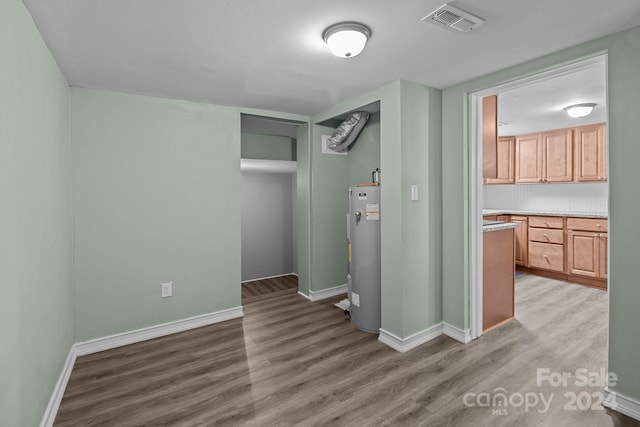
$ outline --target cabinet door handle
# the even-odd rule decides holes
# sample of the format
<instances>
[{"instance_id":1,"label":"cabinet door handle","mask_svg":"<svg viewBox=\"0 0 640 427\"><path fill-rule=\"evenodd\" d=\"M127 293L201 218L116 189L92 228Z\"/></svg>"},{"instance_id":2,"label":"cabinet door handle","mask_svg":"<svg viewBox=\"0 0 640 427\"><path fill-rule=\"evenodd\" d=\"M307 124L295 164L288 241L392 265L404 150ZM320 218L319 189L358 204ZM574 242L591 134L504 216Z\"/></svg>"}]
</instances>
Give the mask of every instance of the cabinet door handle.
<instances>
[{"instance_id":1,"label":"cabinet door handle","mask_svg":"<svg viewBox=\"0 0 640 427\"><path fill-rule=\"evenodd\" d=\"M595 225L599 228L601 227L601 224L600 225L599 223Z\"/></svg>"}]
</instances>

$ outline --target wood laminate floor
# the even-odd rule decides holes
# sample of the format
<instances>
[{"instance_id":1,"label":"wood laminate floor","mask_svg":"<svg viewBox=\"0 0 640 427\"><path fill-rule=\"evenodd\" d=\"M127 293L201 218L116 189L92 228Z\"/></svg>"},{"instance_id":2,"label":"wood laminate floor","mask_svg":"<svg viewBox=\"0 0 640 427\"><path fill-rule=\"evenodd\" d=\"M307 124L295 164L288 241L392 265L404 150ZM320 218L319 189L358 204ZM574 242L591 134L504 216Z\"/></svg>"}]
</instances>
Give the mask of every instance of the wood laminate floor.
<instances>
[{"instance_id":1,"label":"wood laminate floor","mask_svg":"<svg viewBox=\"0 0 640 427\"><path fill-rule=\"evenodd\" d=\"M243 305L262 298L263 297L271 297L293 292L293 293L297 292L298 286L298 280L296 275L286 275L272 278L262 279L241 283L242 297Z\"/></svg>"},{"instance_id":2,"label":"wood laminate floor","mask_svg":"<svg viewBox=\"0 0 640 427\"><path fill-rule=\"evenodd\" d=\"M640 423L611 410L571 410L570 393L583 394L581 404L597 399L603 387L578 387L572 377L566 386L536 385L536 368L547 368L552 372L574 373L581 366L594 373L607 366L607 295L604 291L522 274L517 279L517 318L465 346L443 335L402 355L376 340L378 336L360 332L345 320L341 310L331 305L343 297L312 303L296 293L296 289L280 290L243 303L246 317L78 358L74 368L56 419L56 426L142 426L163 425L190 426L231 425L274 426L300 425L363 426L395 425L426 426L636 426ZM485 396L494 397L502 392L507 396L507 406L484 407ZM540 401L540 396L551 402L547 409ZM519 396L530 401L527 409Z\"/></svg>"}]
</instances>

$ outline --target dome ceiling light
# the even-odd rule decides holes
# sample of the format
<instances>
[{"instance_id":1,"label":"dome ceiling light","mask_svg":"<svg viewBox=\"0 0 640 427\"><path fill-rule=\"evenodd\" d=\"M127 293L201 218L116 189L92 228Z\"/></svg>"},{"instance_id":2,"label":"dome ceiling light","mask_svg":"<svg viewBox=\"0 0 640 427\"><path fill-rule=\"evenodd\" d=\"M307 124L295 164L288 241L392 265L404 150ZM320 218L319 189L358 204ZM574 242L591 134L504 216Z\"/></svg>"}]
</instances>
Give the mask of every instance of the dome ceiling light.
<instances>
[{"instance_id":1,"label":"dome ceiling light","mask_svg":"<svg viewBox=\"0 0 640 427\"><path fill-rule=\"evenodd\" d=\"M578 118L588 116L593 110L596 105L595 103L584 103L582 104L577 104L566 107L564 109L570 117L574 118Z\"/></svg>"},{"instance_id":2,"label":"dome ceiling light","mask_svg":"<svg viewBox=\"0 0 640 427\"><path fill-rule=\"evenodd\" d=\"M362 52L371 34L370 29L361 24L353 22L345 22L333 25L326 29L323 34L323 38L334 55L338 57L347 58L355 57Z\"/></svg>"}]
</instances>

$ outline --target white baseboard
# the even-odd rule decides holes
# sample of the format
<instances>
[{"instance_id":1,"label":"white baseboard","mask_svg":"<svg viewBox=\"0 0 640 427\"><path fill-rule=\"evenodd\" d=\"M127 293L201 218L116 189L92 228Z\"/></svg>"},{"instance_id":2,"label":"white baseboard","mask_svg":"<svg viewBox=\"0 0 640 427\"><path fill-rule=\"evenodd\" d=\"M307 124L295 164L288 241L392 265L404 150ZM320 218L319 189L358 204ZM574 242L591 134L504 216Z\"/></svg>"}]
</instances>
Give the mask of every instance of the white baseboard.
<instances>
[{"instance_id":1,"label":"white baseboard","mask_svg":"<svg viewBox=\"0 0 640 427\"><path fill-rule=\"evenodd\" d=\"M443 322L443 333L453 339L465 344L470 343L471 339L470 329L463 330L445 322Z\"/></svg>"},{"instance_id":2,"label":"white baseboard","mask_svg":"<svg viewBox=\"0 0 640 427\"><path fill-rule=\"evenodd\" d=\"M640 420L640 401L637 400L611 390L606 390L606 397L603 403L604 406L628 416L637 420Z\"/></svg>"},{"instance_id":3,"label":"white baseboard","mask_svg":"<svg viewBox=\"0 0 640 427\"><path fill-rule=\"evenodd\" d=\"M49 427L53 426L61 401L75 363L76 358L75 345L72 345L70 349L66 360L64 364L60 375L51 395L50 399L40 424L41 427Z\"/></svg>"},{"instance_id":4,"label":"white baseboard","mask_svg":"<svg viewBox=\"0 0 640 427\"><path fill-rule=\"evenodd\" d=\"M94 353L172 334L224 321L242 317L243 313L242 306L229 309L157 325L126 332L75 344L76 355L80 356Z\"/></svg>"},{"instance_id":5,"label":"white baseboard","mask_svg":"<svg viewBox=\"0 0 640 427\"><path fill-rule=\"evenodd\" d=\"M263 280L281 277L292 275L299 276L297 275L299 274L291 272L293 273L287 273L276 275L269 276L252 279L241 281L241 283L247 283L255 281Z\"/></svg>"},{"instance_id":6,"label":"white baseboard","mask_svg":"<svg viewBox=\"0 0 640 427\"><path fill-rule=\"evenodd\" d=\"M413 334L405 338L401 338L381 328L379 336L379 341L402 353L406 352L422 344L434 339L443 334L443 324L442 322L428 328Z\"/></svg>"},{"instance_id":7,"label":"white baseboard","mask_svg":"<svg viewBox=\"0 0 640 427\"><path fill-rule=\"evenodd\" d=\"M308 295L307 295L299 290L298 291L297 293L305 298L310 301L312 301L310 296Z\"/></svg>"},{"instance_id":8,"label":"white baseboard","mask_svg":"<svg viewBox=\"0 0 640 427\"><path fill-rule=\"evenodd\" d=\"M306 297L312 301L317 301L347 293L347 284L345 284L334 287L317 291L309 291L309 296Z\"/></svg>"}]
</instances>

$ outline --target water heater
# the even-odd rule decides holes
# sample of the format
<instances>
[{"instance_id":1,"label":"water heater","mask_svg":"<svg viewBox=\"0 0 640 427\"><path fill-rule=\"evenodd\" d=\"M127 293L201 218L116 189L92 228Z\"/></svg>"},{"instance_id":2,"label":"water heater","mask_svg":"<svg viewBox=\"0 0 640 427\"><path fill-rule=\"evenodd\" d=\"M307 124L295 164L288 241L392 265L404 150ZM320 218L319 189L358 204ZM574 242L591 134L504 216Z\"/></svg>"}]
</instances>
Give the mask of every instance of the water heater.
<instances>
[{"instance_id":1,"label":"water heater","mask_svg":"<svg viewBox=\"0 0 640 427\"><path fill-rule=\"evenodd\" d=\"M381 222L380 209L380 186L372 186L368 187L349 187L349 209L347 229L349 268L347 279L351 322L360 330L372 333L378 333L381 326L381 273L380 226Z\"/></svg>"}]
</instances>

